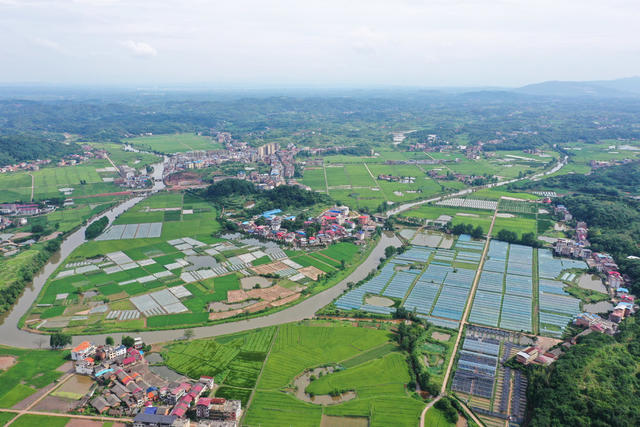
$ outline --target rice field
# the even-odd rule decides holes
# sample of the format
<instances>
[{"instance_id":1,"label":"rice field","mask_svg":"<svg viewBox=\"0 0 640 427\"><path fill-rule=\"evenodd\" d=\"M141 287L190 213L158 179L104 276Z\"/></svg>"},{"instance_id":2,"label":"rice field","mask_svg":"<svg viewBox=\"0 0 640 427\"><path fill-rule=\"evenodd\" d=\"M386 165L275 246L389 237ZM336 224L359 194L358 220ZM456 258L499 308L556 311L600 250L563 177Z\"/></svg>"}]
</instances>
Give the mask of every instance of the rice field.
<instances>
[{"instance_id":1,"label":"rice field","mask_svg":"<svg viewBox=\"0 0 640 427\"><path fill-rule=\"evenodd\" d=\"M152 151L169 154L173 153L203 150L214 150L222 148L218 141L213 141L211 137L195 135L196 134L181 133L183 134L168 134L130 138L123 141L136 147Z\"/></svg>"},{"instance_id":2,"label":"rice field","mask_svg":"<svg viewBox=\"0 0 640 427\"><path fill-rule=\"evenodd\" d=\"M409 377L405 354L394 351L388 331L375 329L353 327L347 324L311 321L300 324L280 325L269 356L264 366L262 376L242 424L250 426L264 426L297 425L319 426L323 415L366 417L370 425L377 426L397 425L402 426L414 426L418 420L423 403L408 396L404 390ZM341 404L325 406L304 402L285 392L295 376L310 368L324 364L342 364L346 369L322 377L312 382L307 389L317 395L326 394L338 389L356 390L356 399ZM393 417L388 413L393 409Z\"/></svg>"}]
</instances>

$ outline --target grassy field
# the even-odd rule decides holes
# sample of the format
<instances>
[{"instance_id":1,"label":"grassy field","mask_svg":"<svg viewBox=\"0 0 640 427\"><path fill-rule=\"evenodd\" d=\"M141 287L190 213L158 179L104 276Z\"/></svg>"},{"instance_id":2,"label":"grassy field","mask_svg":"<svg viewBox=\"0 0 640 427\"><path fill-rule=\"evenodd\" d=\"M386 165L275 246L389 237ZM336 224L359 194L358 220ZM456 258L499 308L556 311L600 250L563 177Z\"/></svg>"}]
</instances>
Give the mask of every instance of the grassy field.
<instances>
[{"instance_id":1,"label":"grassy field","mask_svg":"<svg viewBox=\"0 0 640 427\"><path fill-rule=\"evenodd\" d=\"M43 426L52 427L63 427L69 422L70 418L60 417L53 417L42 415L29 414L25 414L20 416L17 420L10 425L20 427L39 427Z\"/></svg>"},{"instance_id":2,"label":"grassy field","mask_svg":"<svg viewBox=\"0 0 640 427\"><path fill-rule=\"evenodd\" d=\"M17 363L5 371L0 371L0 407L5 408L9 408L34 393L39 389L49 384L62 375L62 373L55 370L65 362L66 352L59 351L39 350L41 351L25 350L0 346L0 357L5 356L13 356L17 358ZM43 337L46 343L46 338Z\"/></svg>"},{"instance_id":3,"label":"grassy field","mask_svg":"<svg viewBox=\"0 0 640 427\"><path fill-rule=\"evenodd\" d=\"M250 390L254 388L268 350L275 333L276 327L271 327L223 337L215 339L201 340L173 344L162 353L166 364L172 369L183 374L196 379L203 375L216 377L216 384L222 384L222 389L215 394L231 398L240 398L245 406L250 394Z\"/></svg>"},{"instance_id":4,"label":"grassy field","mask_svg":"<svg viewBox=\"0 0 640 427\"><path fill-rule=\"evenodd\" d=\"M341 322L305 321L209 339L173 343L163 350L164 360L170 368L193 378L203 375L215 376L217 383L222 385L214 395L242 400L244 407L255 392L242 425L253 426L299 425L318 426L323 415L368 417L372 426L414 426L417 422L423 403L408 396L405 386L410 379L405 355L392 343L390 332L384 329L360 328ZM346 369L322 377L311 383L308 390L319 395L338 390L356 390L356 400L333 406L322 406L301 401L286 391L295 377L306 369L328 364L339 364Z\"/></svg>"},{"instance_id":5,"label":"grassy field","mask_svg":"<svg viewBox=\"0 0 640 427\"><path fill-rule=\"evenodd\" d=\"M403 353L395 351L395 346L390 343L390 334L387 330L357 328L348 324L314 321L301 324L287 324L280 327L257 387L256 394L245 419L245 425L300 425L319 426L322 414L340 416L360 416L369 418L371 426L398 425L416 425L423 403L408 397L404 387L409 380L408 367ZM310 384L308 391L322 394L337 390L356 390L357 396L355 400L332 406L320 406L301 401L289 394L283 393L295 377L306 369L338 362L347 368L342 371L324 376Z\"/></svg>"},{"instance_id":6,"label":"grassy field","mask_svg":"<svg viewBox=\"0 0 640 427\"><path fill-rule=\"evenodd\" d=\"M151 164L156 163L162 160L161 157L154 154L142 153L138 153L124 150L124 145L114 143L97 142L88 144L107 151L110 159L118 166L126 165L138 169Z\"/></svg>"},{"instance_id":7,"label":"grassy field","mask_svg":"<svg viewBox=\"0 0 640 427\"><path fill-rule=\"evenodd\" d=\"M425 418L425 425L431 427L452 427L456 425L455 423L452 423L447 420L443 412L437 408L433 407L427 411Z\"/></svg>"},{"instance_id":8,"label":"grassy field","mask_svg":"<svg viewBox=\"0 0 640 427\"><path fill-rule=\"evenodd\" d=\"M200 136L193 134L183 133L181 134L168 134L130 138L123 141L127 143L139 148L168 154L172 153L202 150L214 150L222 148L219 143L206 136Z\"/></svg>"},{"instance_id":9,"label":"grassy field","mask_svg":"<svg viewBox=\"0 0 640 427\"><path fill-rule=\"evenodd\" d=\"M515 232L519 235L532 232L532 233L537 234L537 223L536 219L527 218L520 216L516 216L512 218L507 218L497 217L494 224L493 233L495 236L500 231L504 229Z\"/></svg>"},{"instance_id":10,"label":"grassy field","mask_svg":"<svg viewBox=\"0 0 640 427\"><path fill-rule=\"evenodd\" d=\"M0 174L0 202L12 202L18 200L29 202L31 194L32 174L34 186L34 201L63 196L59 188L73 188L72 197L91 195L102 193L121 191L114 183L103 182L103 177L113 177L116 173L99 173L95 170L111 166L106 159L94 159L78 165L60 167L56 166L44 167L37 171Z\"/></svg>"}]
</instances>

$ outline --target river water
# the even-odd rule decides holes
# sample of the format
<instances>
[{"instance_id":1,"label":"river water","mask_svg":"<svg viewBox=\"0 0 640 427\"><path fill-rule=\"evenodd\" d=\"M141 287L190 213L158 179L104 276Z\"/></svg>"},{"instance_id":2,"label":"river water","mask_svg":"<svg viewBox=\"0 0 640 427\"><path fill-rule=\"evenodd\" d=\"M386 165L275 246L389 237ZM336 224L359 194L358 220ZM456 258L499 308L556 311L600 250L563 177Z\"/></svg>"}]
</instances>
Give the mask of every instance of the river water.
<instances>
[{"instance_id":1,"label":"river water","mask_svg":"<svg viewBox=\"0 0 640 427\"><path fill-rule=\"evenodd\" d=\"M367 259L354 270L349 276L333 287L309 298L301 303L276 313L267 316L218 325L194 328L194 336L198 338L216 336L301 320L313 317L316 311L328 304L346 290L348 282L357 282L365 278L379 263L380 258L384 256L384 249L390 245L398 247L402 244L395 235L389 236L383 234L379 242ZM18 329L18 322L35 301L42 288L50 276L76 248L85 242L84 235L85 225L64 239L60 249L34 278L32 284L26 287L24 292L12 308L0 321L0 344L16 347L29 348L44 348L48 346L49 336ZM184 337L184 329L176 330L145 332L128 334L142 337L146 343L150 344L178 339ZM115 218L141 201L146 196L140 196L128 200L113 208L105 213L111 223ZM118 343L123 333L115 333L89 336L73 336L73 345L85 340L90 340L103 343L107 335L114 337ZM164 168L162 162L154 165L154 178L156 179L152 192L163 189L162 177Z\"/></svg>"},{"instance_id":2,"label":"river water","mask_svg":"<svg viewBox=\"0 0 640 427\"><path fill-rule=\"evenodd\" d=\"M76 248L85 242L84 234L87 226L82 226L66 238L61 245L60 249L34 277L32 283L26 287L22 294L9 312L3 314L0 320L0 344L17 347L34 348L46 347L48 343L48 336L32 333L18 329L18 323L20 319L28 310L35 301L42 288L50 276ZM88 224L103 216L107 217L110 224L120 215L143 200L146 196L138 196L125 201L88 222ZM154 164L154 185L150 193L157 192L165 187L162 181L163 163Z\"/></svg>"},{"instance_id":3,"label":"river water","mask_svg":"<svg viewBox=\"0 0 640 427\"><path fill-rule=\"evenodd\" d=\"M394 235L390 236L383 234L379 242L367 259L354 270L350 275L335 286L309 298L294 306L266 316L211 326L193 328L195 338L211 337L302 320L310 318L321 308L328 304L346 290L348 282L357 282L363 279L378 265L386 247L392 245L397 247L401 246L400 240ZM24 292L9 312L0 319L0 344L16 347L29 348L42 348L47 347L49 339L47 335L36 334L18 328L18 322L35 301L42 288L49 277L76 248L85 242L84 233L87 226L83 226L64 240L60 249L34 278L32 284L26 287ZM141 336L145 343L151 344L178 339L184 337L184 329L133 333L116 333L73 337L73 345L85 340L91 340L98 343L104 342L106 336L112 336L118 343L123 335ZM128 200L113 208L105 213L110 223L118 216L145 198L147 196L139 196ZM165 188L163 181L164 163L153 164L154 169L153 173L154 183L151 193ZM442 199L438 197L431 199L402 205L389 211L388 215L401 212L417 205ZM537 177L555 172L566 164L566 157L551 170L534 176ZM472 193L476 189L467 189L448 197ZM498 186L517 181L516 179L495 184L490 184L489 187Z\"/></svg>"}]
</instances>

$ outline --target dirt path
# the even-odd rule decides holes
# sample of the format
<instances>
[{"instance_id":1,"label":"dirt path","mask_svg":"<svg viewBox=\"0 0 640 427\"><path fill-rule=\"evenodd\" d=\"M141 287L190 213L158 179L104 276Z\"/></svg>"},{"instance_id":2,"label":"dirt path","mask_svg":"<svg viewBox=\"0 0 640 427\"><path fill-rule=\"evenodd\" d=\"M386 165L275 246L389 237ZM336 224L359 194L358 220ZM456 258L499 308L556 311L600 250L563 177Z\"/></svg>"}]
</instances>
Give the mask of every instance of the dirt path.
<instances>
[{"instance_id":1,"label":"dirt path","mask_svg":"<svg viewBox=\"0 0 640 427\"><path fill-rule=\"evenodd\" d=\"M34 196L34 190L35 184L34 186L35 180L33 174L29 173L28 174L31 178L31 192L30 201L33 202Z\"/></svg>"},{"instance_id":2,"label":"dirt path","mask_svg":"<svg viewBox=\"0 0 640 427\"><path fill-rule=\"evenodd\" d=\"M119 168L116 165L111 159L108 155L109 154L105 154L106 159L110 162L113 167L119 172Z\"/></svg>"},{"instance_id":3,"label":"dirt path","mask_svg":"<svg viewBox=\"0 0 640 427\"><path fill-rule=\"evenodd\" d=\"M494 212L483 250L481 260L478 266L471 289L459 327L453 351L446 370L439 396L424 408L421 415L420 423L420 427L425 427L424 420L427 412L440 397L445 395L452 369L462 336L472 305L475 294L490 242L491 236L498 210L496 209ZM473 419L479 425L483 425L473 412L468 409L466 405L462 405L465 410Z\"/></svg>"},{"instance_id":4,"label":"dirt path","mask_svg":"<svg viewBox=\"0 0 640 427\"><path fill-rule=\"evenodd\" d=\"M60 381L56 383L40 396L31 403L23 410L17 410L17 415L12 419L5 424L5 427L11 424L21 415L29 413L33 413L32 409L52 392L62 386L68 379L72 377L76 373L73 371L68 371L66 375L60 379Z\"/></svg>"},{"instance_id":5,"label":"dirt path","mask_svg":"<svg viewBox=\"0 0 640 427\"><path fill-rule=\"evenodd\" d=\"M329 188L328 184L326 168L323 162L323 169L325 185L325 193L328 194L329 194Z\"/></svg>"},{"instance_id":6,"label":"dirt path","mask_svg":"<svg viewBox=\"0 0 640 427\"><path fill-rule=\"evenodd\" d=\"M8 426L15 421L15 419L22 415L27 414L55 417L69 418L72 419L88 420L104 422L129 423L133 423L133 419L129 418L120 418L100 416L80 415L69 414L65 414L50 412L26 411L19 411L3 409L0 409L0 412L6 412L15 413L16 417L8 422L4 427Z\"/></svg>"}]
</instances>

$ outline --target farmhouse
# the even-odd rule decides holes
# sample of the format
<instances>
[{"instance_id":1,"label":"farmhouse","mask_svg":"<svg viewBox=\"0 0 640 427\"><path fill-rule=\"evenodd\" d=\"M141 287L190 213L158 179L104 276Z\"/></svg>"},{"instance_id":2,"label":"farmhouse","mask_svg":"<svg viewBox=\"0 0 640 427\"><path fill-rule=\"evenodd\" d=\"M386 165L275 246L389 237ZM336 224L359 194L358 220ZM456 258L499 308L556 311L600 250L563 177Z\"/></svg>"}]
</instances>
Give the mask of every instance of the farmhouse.
<instances>
[{"instance_id":1,"label":"farmhouse","mask_svg":"<svg viewBox=\"0 0 640 427\"><path fill-rule=\"evenodd\" d=\"M616 334L618 325L612 321L604 319L597 315L590 313L585 312L578 315L574 321L574 324L586 327L594 331L611 335Z\"/></svg>"},{"instance_id":2,"label":"farmhouse","mask_svg":"<svg viewBox=\"0 0 640 427\"><path fill-rule=\"evenodd\" d=\"M75 361L82 360L86 358L95 354L96 348L93 344L88 341L84 341L76 347L71 351L71 359Z\"/></svg>"}]
</instances>

